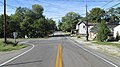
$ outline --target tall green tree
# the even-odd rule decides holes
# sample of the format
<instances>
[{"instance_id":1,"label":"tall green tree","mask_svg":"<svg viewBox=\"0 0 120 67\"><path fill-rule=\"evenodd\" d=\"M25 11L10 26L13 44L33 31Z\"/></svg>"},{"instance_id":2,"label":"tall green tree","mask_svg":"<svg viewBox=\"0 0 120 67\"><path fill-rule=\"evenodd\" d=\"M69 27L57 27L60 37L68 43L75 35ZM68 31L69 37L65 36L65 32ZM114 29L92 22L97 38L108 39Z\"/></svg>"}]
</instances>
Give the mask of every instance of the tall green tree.
<instances>
[{"instance_id":1,"label":"tall green tree","mask_svg":"<svg viewBox=\"0 0 120 67\"><path fill-rule=\"evenodd\" d=\"M75 29L76 25L79 21L79 19L82 17L77 13L73 12L69 12L63 17L62 18L62 22L61 20L62 24L61 26L63 27L61 27L63 31L69 31L69 32L73 29ZM64 28L64 29L63 30L63 28Z\"/></svg>"},{"instance_id":2,"label":"tall green tree","mask_svg":"<svg viewBox=\"0 0 120 67\"><path fill-rule=\"evenodd\" d=\"M6 35L7 37L11 37L11 27L13 26L10 26L11 24L10 16L6 15L6 27L7 25L6 30ZM4 37L4 26L3 28L4 24L4 15L0 15L0 37Z\"/></svg>"},{"instance_id":3,"label":"tall green tree","mask_svg":"<svg viewBox=\"0 0 120 67\"><path fill-rule=\"evenodd\" d=\"M25 7L18 7L15 12L16 13L9 16L7 16L7 37L13 37L13 33L12 35L13 32L17 32L19 33L19 37L25 37L26 34L28 37L33 37L31 38L36 37L43 37L47 36L52 33L53 33L56 27L55 21L54 21L51 19L46 19L44 15L43 14L44 9L43 8L42 6L38 4L34 4L33 6L32 4L32 9L29 9ZM4 30L3 26L3 22L4 16L2 15L0 15L0 23L1 21L0 26L0 37L4 37L3 34L4 33L3 30Z\"/></svg>"},{"instance_id":4,"label":"tall green tree","mask_svg":"<svg viewBox=\"0 0 120 67\"><path fill-rule=\"evenodd\" d=\"M34 19L39 19L40 17L44 17L43 14L44 9L43 8L41 5L35 4L33 5L32 6L32 10L34 14Z\"/></svg>"},{"instance_id":5,"label":"tall green tree","mask_svg":"<svg viewBox=\"0 0 120 67\"><path fill-rule=\"evenodd\" d=\"M103 9L99 8L93 8L88 15L89 22L97 23L101 22L101 21L105 14L105 11Z\"/></svg>"},{"instance_id":6,"label":"tall green tree","mask_svg":"<svg viewBox=\"0 0 120 67\"><path fill-rule=\"evenodd\" d=\"M98 41L102 42L107 39L107 37L110 33L110 31L108 27L107 26L104 21L101 21L98 26L98 32L97 37Z\"/></svg>"},{"instance_id":7,"label":"tall green tree","mask_svg":"<svg viewBox=\"0 0 120 67\"><path fill-rule=\"evenodd\" d=\"M61 32L62 28L62 23L59 19L58 24L58 30L60 30Z\"/></svg>"},{"instance_id":8,"label":"tall green tree","mask_svg":"<svg viewBox=\"0 0 120 67\"><path fill-rule=\"evenodd\" d=\"M0 37L4 37L3 33L4 35L4 26L3 28L4 22L3 24L4 15L0 15Z\"/></svg>"},{"instance_id":9,"label":"tall green tree","mask_svg":"<svg viewBox=\"0 0 120 67\"><path fill-rule=\"evenodd\" d=\"M55 21L54 21L51 19L47 19L47 21L49 24L49 33L53 33L56 29L56 25Z\"/></svg>"},{"instance_id":10,"label":"tall green tree","mask_svg":"<svg viewBox=\"0 0 120 67\"><path fill-rule=\"evenodd\" d=\"M114 23L119 23L120 21L120 7L116 7L118 8L112 8L107 11L106 12L105 19L107 22Z\"/></svg>"}]
</instances>

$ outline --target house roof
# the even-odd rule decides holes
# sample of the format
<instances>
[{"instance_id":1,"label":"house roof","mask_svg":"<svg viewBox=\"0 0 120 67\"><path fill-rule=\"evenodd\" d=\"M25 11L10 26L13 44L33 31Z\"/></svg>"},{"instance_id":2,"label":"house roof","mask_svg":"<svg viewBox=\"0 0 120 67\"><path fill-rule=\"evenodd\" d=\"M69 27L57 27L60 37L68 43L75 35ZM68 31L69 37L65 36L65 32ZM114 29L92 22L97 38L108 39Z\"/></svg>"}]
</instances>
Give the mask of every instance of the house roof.
<instances>
[{"instance_id":1,"label":"house roof","mask_svg":"<svg viewBox=\"0 0 120 67\"><path fill-rule=\"evenodd\" d=\"M119 25L114 28L120 28L120 25Z\"/></svg>"},{"instance_id":2,"label":"house roof","mask_svg":"<svg viewBox=\"0 0 120 67\"><path fill-rule=\"evenodd\" d=\"M119 22L106 22L107 25L120 25Z\"/></svg>"},{"instance_id":3,"label":"house roof","mask_svg":"<svg viewBox=\"0 0 120 67\"><path fill-rule=\"evenodd\" d=\"M93 26L97 23L92 23L88 22L88 26ZM86 26L86 21L81 21L80 23L79 21L77 25L81 25L79 24L84 23Z\"/></svg>"},{"instance_id":4,"label":"house roof","mask_svg":"<svg viewBox=\"0 0 120 67\"><path fill-rule=\"evenodd\" d=\"M116 22L106 22L107 25L120 25L120 23ZM88 22L88 26L93 26L97 24L98 23L94 23ZM86 21L80 21L82 22L78 22L77 25L81 25L79 24L84 23L86 26Z\"/></svg>"},{"instance_id":5,"label":"house roof","mask_svg":"<svg viewBox=\"0 0 120 67\"><path fill-rule=\"evenodd\" d=\"M106 23L108 27L111 31L112 32L114 27L118 26L120 24L118 23L107 23L106 21ZM94 27L90 29L90 32L92 32L96 33L98 30L98 26L96 25L94 25ZM109 28L109 26L110 26L110 27Z\"/></svg>"}]
</instances>

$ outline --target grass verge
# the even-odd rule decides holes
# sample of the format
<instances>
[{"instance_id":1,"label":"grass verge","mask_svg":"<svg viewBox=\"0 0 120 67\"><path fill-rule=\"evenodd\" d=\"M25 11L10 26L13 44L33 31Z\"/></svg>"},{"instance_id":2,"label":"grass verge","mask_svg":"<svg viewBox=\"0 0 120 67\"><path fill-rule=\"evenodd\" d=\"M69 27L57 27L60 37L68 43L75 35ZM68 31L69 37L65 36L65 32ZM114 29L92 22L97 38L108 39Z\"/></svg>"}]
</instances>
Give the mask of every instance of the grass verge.
<instances>
[{"instance_id":1,"label":"grass verge","mask_svg":"<svg viewBox=\"0 0 120 67\"><path fill-rule=\"evenodd\" d=\"M27 45L22 44L18 44L15 46L13 46L14 44L15 43L11 44L13 43L8 44L7 43L5 47L4 44L6 44L2 41L0 41L0 52L12 51L13 50L18 50L26 47Z\"/></svg>"},{"instance_id":2,"label":"grass verge","mask_svg":"<svg viewBox=\"0 0 120 67\"><path fill-rule=\"evenodd\" d=\"M115 46L119 48L120 48L120 44L116 43L106 42L91 42L93 43L101 45L108 45Z\"/></svg>"}]
</instances>

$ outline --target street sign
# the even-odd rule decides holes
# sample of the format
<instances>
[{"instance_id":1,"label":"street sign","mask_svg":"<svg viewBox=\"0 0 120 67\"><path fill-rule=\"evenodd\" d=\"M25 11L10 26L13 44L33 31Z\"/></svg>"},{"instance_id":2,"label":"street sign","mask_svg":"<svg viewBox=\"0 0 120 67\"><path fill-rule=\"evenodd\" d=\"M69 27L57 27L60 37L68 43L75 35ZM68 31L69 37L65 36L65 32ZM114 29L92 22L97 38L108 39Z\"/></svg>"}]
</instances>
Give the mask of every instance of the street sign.
<instances>
[{"instance_id":1,"label":"street sign","mask_svg":"<svg viewBox=\"0 0 120 67\"><path fill-rule=\"evenodd\" d=\"M18 32L13 32L14 39L15 38L16 38L18 34Z\"/></svg>"},{"instance_id":2,"label":"street sign","mask_svg":"<svg viewBox=\"0 0 120 67\"><path fill-rule=\"evenodd\" d=\"M15 42L16 44L16 38L18 34L18 32L13 32L13 34Z\"/></svg>"}]
</instances>

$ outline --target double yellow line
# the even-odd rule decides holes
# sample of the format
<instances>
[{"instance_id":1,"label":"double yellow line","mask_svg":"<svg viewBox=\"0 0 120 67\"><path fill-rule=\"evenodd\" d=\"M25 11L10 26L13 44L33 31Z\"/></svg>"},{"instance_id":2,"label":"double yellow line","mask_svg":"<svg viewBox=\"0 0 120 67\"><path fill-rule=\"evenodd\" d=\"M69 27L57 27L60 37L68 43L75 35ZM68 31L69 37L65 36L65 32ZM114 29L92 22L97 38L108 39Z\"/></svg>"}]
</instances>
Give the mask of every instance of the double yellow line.
<instances>
[{"instance_id":1,"label":"double yellow line","mask_svg":"<svg viewBox=\"0 0 120 67\"><path fill-rule=\"evenodd\" d=\"M63 66L62 57L62 47L59 43L57 51L56 62L55 67L62 67Z\"/></svg>"}]
</instances>

